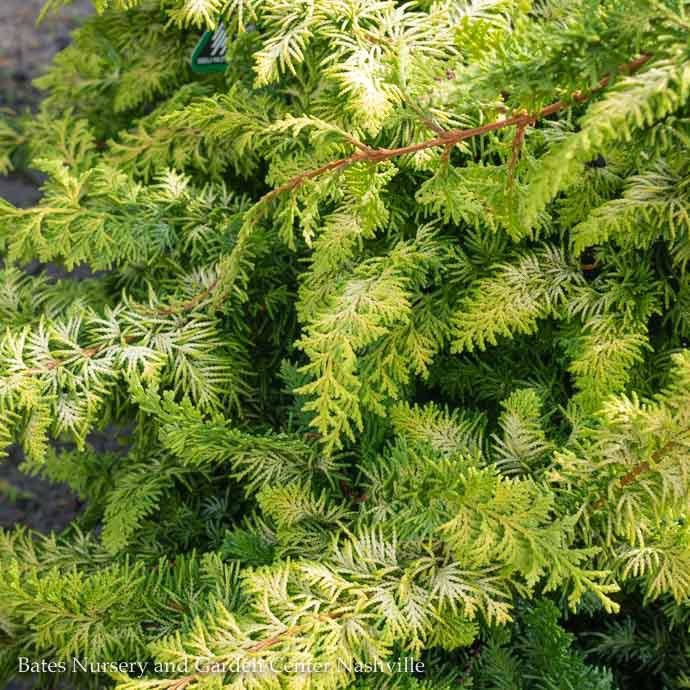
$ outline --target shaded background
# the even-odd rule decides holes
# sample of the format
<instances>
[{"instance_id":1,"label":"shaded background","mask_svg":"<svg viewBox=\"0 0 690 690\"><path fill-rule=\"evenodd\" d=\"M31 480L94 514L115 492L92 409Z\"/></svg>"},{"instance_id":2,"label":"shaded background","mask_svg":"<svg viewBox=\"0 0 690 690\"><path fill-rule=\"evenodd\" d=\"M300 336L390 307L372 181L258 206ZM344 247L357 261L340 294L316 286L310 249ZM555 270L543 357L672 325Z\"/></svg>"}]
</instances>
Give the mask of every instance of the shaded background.
<instances>
[{"instance_id":1,"label":"shaded background","mask_svg":"<svg viewBox=\"0 0 690 690\"><path fill-rule=\"evenodd\" d=\"M43 0L0 0L0 110L18 112L35 109L41 97L40 92L32 86L32 80L43 72L49 64L54 54L68 45L71 31L92 11L90 0L75 0L55 14L50 15L37 27L36 19L43 5ZM0 461L0 528L20 523L44 532L62 529L80 509L79 502L66 486L55 485L23 474L18 468L22 458L20 450L13 446L7 459ZM32 206L40 196L36 177L29 172L16 172L7 177L0 176L0 196L19 206Z\"/></svg>"}]
</instances>

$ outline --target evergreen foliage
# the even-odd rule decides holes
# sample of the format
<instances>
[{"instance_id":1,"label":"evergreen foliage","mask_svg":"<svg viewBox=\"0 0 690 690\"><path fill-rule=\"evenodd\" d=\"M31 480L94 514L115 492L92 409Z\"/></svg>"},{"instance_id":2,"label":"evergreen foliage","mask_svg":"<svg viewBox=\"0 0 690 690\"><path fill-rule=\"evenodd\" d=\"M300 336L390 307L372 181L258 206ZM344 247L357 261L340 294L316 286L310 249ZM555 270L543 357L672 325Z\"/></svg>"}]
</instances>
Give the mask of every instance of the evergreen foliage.
<instances>
[{"instance_id":1,"label":"evergreen foliage","mask_svg":"<svg viewBox=\"0 0 690 690\"><path fill-rule=\"evenodd\" d=\"M87 506L65 534L42 536L18 528L0 533L0 681L16 675L18 657L67 659L75 686L124 690L263 689L555 690L676 689L690 685L690 5L682 0L163 0L93 0L97 10L37 84L47 92L38 114L1 114L0 171L28 165L45 173L42 199L28 210L0 201L0 445L22 444L25 470L72 486ZM229 36L226 73L201 76L190 71L190 55L201 32L223 23ZM145 674L72 669L72 659L147 661ZM121 442L110 454L95 453L90 435L109 426L118 430ZM96 273L80 281L50 278L48 262L71 269L86 264ZM388 664L408 655L424 663L423 673L386 673ZM70 0L48 0L44 12L57 11Z\"/></svg>"}]
</instances>

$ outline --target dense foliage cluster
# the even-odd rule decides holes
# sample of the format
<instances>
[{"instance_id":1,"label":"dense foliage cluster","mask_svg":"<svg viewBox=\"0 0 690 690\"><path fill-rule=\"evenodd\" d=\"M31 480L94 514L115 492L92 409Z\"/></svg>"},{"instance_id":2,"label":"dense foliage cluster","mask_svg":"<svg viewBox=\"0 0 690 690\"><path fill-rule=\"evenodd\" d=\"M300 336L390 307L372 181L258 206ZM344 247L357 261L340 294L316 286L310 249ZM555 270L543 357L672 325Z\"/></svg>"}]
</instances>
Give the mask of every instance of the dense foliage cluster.
<instances>
[{"instance_id":1,"label":"dense foliage cluster","mask_svg":"<svg viewBox=\"0 0 690 690\"><path fill-rule=\"evenodd\" d=\"M29 166L45 172L42 200L27 210L0 201L0 315L0 442L22 444L25 470L71 485L86 503L79 520L62 535L42 537L20 529L0 533L0 678L17 674L17 658L149 661L145 675L108 670L96 675L70 666L70 684L124 690L400 688L434 690L594 690L690 688L690 2L673 0L93 0L97 10L38 83L47 93L39 113L0 119L0 167ZM189 66L198 37L223 21L230 37L225 74L198 75ZM75 280L23 269L34 262L91 267L91 277ZM89 435L107 427L118 431L118 450L96 454ZM407 657L423 662L424 672L387 674L385 664ZM49 0L46 12L69 1Z\"/></svg>"}]
</instances>

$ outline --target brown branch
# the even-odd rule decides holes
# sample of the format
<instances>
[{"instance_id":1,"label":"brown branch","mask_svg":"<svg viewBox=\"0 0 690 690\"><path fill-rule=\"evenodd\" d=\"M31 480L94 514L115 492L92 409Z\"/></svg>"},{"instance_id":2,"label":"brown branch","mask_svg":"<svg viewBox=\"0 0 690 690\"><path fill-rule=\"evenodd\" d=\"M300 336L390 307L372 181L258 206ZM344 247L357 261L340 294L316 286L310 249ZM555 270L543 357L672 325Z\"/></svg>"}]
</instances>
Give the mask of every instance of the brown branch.
<instances>
[{"instance_id":1,"label":"brown branch","mask_svg":"<svg viewBox=\"0 0 690 690\"><path fill-rule=\"evenodd\" d=\"M201 673L185 676L175 680L172 684L168 686L169 690L183 690L191 683L197 680L201 677Z\"/></svg>"},{"instance_id":2,"label":"brown branch","mask_svg":"<svg viewBox=\"0 0 690 690\"><path fill-rule=\"evenodd\" d=\"M284 192L294 190L307 181L323 174L341 169L362 161L378 162L440 146L452 146L462 141L505 128L514 126L525 128L539 120L557 113L570 106L570 101L559 100L532 114L522 112L507 118L473 128L448 130L441 133L435 138L414 144L391 149L383 148L374 148L357 151L350 156L333 161L319 167L295 176L283 184L269 192L259 199L256 205L266 203ZM571 94L571 102L583 103L593 94L606 87L610 82L612 76L606 75L590 92L576 91ZM651 59L651 54L645 54L621 66L619 71L631 74L637 71Z\"/></svg>"},{"instance_id":3,"label":"brown branch","mask_svg":"<svg viewBox=\"0 0 690 690\"><path fill-rule=\"evenodd\" d=\"M326 173L340 171L360 162L376 163L436 147L444 147L447 157L452 147L463 141L502 129L515 126L524 134L525 129L539 120L553 115L575 103L585 102L595 93L606 87L611 82L611 75L607 75L600 80L596 86L587 92L579 90L572 93L570 101L560 100L553 103L532 114L522 112L513 116L472 128L440 131L435 138L421 142L395 148L370 148L360 142L353 143L358 150L349 156L331 161L321 166L294 176L284 183L264 194L253 207L254 213L259 214L263 213L269 203L282 194L296 190L309 180L319 177ZM168 307L162 313L166 315L179 311L188 311L196 307L216 288L220 281L217 281L198 296L181 305ZM653 57L648 52L618 67L618 71L633 75Z\"/></svg>"},{"instance_id":4,"label":"brown branch","mask_svg":"<svg viewBox=\"0 0 690 690\"><path fill-rule=\"evenodd\" d=\"M659 462L662 458L676 446L681 445L681 441L676 438L669 440L662 446L652 453L649 461L641 461L630 468L620 479L618 483L619 488L622 489L632 484L637 480L639 476L651 470L653 466ZM593 508L598 511L606 504L607 498L602 496L594 503ZM690 432L688 428L684 433Z\"/></svg>"},{"instance_id":5,"label":"brown branch","mask_svg":"<svg viewBox=\"0 0 690 690\"><path fill-rule=\"evenodd\" d=\"M511 156L508 165L508 183L512 186L514 179L514 172L520 157L524 142L525 134L527 128L527 124L518 124L516 130L516 131L511 148Z\"/></svg>"},{"instance_id":6,"label":"brown branch","mask_svg":"<svg viewBox=\"0 0 690 690\"><path fill-rule=\"evenodd\" d=\"M278 644L284 640L297 634L303 630L304 625L295 625L279 633L274 636L260 641L247 649L248 652L253 653L262 651ZM343 610L339 612L321 614L317 617L323 620L334 620L339 618L344 614Z\"/></svg>"},{"instance_id":7,"label":"brown branch","mask_svg":"<svg viewBox=\"0 0 690 690\"><path fill-rule=\"evenodd\" d=\"M56 359L52 359L43 367L36 367L25 369L22 373L30 375L38 375L45 372L47 370L53 370L66 365L71 360L67 359L63 360ZM112 342L104 344L81 349L81 354L87 359L89 359L113 346ZM122 339L128 344L135 340L135 336L126 336Z\"/></svg>"},{"instance_id":8,"label":"brown branch","mask_svg":"<svg viewBox=\"0 0 690 690\"><path fill-rule=\"evenodd\" d=\"M158 310L154 310L158 315L165 316L180 312L190 311L205 299L213 293L219 282L219 278L216 278L202 291L189 300L179 305L169 305L168 307Z\"/></svg>"}]
</instances>

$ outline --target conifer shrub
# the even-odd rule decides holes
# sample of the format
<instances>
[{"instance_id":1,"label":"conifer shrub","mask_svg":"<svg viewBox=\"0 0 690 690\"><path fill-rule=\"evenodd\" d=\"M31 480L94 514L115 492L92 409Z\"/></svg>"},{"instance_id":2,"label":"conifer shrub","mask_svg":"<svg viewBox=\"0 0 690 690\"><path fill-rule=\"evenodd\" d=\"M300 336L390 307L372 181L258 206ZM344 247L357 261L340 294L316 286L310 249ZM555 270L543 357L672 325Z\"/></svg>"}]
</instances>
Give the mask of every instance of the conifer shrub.
<instances>
[{"instance_id":1,"label":"conifer shrub","mask_svg":"<svg viewBox=\"0 0 690 690\"><path fill-rule=\"evenodd\" d=\"M681 0L93 0L97 10L37 83L47 93L39 112L0 120L0 165L38 168L45 176L41 202L25 210L0 201L0 315L0 443L22 445L25 471L70 484L86 506L62 535L39 536L21 528L0 532L0 677L6 680L47 659L61 667L39 674L38 683L127 690L403 688L422 690L653 690L690 688L690 129L690 7ZM203 31L221 31L228 36L225 71L196 73L189 60ZM79 281L23 270L33 262L92 269ZM118 432L116 451L97 453L90 434L108 427ZM56 11L69 0L49 0L45 11Z\"/></svg>"}]
</instances>

